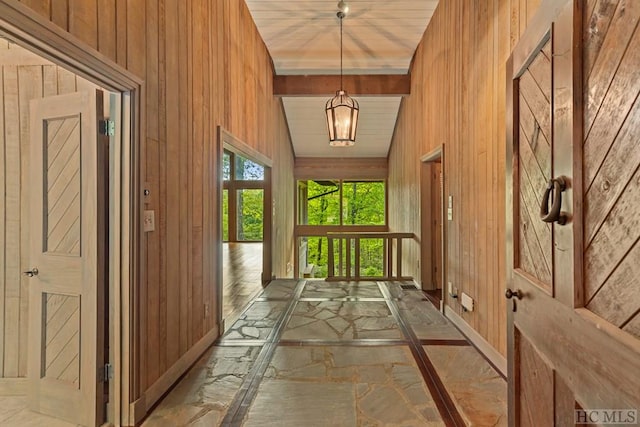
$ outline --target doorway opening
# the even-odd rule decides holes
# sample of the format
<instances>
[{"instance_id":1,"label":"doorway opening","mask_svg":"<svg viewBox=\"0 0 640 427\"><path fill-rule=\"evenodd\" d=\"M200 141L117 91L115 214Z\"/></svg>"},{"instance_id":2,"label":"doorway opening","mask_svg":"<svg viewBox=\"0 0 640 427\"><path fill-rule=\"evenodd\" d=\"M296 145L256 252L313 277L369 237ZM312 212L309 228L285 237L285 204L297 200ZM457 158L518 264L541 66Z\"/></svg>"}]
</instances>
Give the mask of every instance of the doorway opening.
<instances>
[{"instance_id":1,"label":"doorway opening","mask_svg":"<svg viewBox=\"0 0 640 427\"><path fill-rule=\"evenodd\" d=\"M107 378L95 378L93 371L113 364L110 338L113 334L109 301L112 295L109 284L110 188L110 152L115 149L116 127L122 127L121 93L111 92L0 35L1 106L3 114L0 120L0 177L5 191L0 200L0 216L4 231L0 235L2 282L0 309L4 325L0 330L2 347L0 375L2 379L25 379L29 393L24 399L25 408L82 424L103 423L107 421L107 404L114 405Z\"/></svg>"},{"instance_id":2,"label":"doorway opening","mask_svg":"<svg viewBox=\"0 0 640 427\"><path fill-rule=\"evenodd\" d=\"M420 177L421 211L421 288L438 309L442 311L444 306L445 260L445 227L444 204L444 156L443 147L441 146L421 158Z\"/></svg>"},{"instance_id":3,"label":"doorway opening","mask_svg":"<svg viewBox=\"0 0 640 427\"><path fill-rule=\"evenodd\" d=\"M15 413L21 423L33 416L44 419L33 411L83 425L129 424L129 405L133 393L131 371L136 356L131 341L133 319L132 292L138 273L137 200L132 196L138 183L138 133L133 124L142 82L106 58L96 56L94 51L70 38L61 36L58 27L17 4L0 2L0 97L2 112L0 116L0 184L4 190L0 200L0 375L0 399L10 398L23 409Z\"/></svg>"},{"instance_id":4,"label":"doorway opening","mask_svg":"<svg viewBox=\"0 0 640 427\"><path fill-rule=\"evenodd\" d=\"M257 296L271 279L271 221L272 213L271 190L271 160L220 128L219 136L222 170L222 181L219 207L222 247L220 289L220 307L221 325L231 325L243 311L247 304Z\"/></svg>"}]
</instances>

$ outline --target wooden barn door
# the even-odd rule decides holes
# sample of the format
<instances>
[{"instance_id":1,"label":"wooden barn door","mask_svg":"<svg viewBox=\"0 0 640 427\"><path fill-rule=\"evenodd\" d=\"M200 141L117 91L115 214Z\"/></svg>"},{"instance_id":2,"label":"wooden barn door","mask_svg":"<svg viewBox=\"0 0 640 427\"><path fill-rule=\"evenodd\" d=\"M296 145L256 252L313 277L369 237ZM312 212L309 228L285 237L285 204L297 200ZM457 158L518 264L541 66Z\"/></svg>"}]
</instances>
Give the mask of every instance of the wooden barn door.
<instances>
[{"instance_id":1,"label":"wooden barn door","mask_svg":"<svg viewBox=\"0 0 640 427\"><path fill-rule=\"evenodd\" d=\"M608 181L601 180L594 191L589 167L590 149L607 151L597 142L583 145L586 103L583 88L583 59L591 55L586 21L592 18L594 2L575 0L549 1L543 3L513 52L507 67L507 231L507 273L509 416L510 425L536 426L569 425L583 421L599 425L608 420L620 423L635 416L632 410L640 410L640 340L624 330L624 322L635 315L637 326L640 292L637 270L639 256L614 278L612 272L632 245L638 246L639 228L630 234L629 216L633 210L633 221L640 222L639 159L632 165L621 167L630 150L640 152L637 146L619 155L620 164L607 169ZM617 217L605 220L606 214L598 215L599 226L592 226L594 211L589 194L608 187L633 188ZM592 276L599 276L599 283L613 281L597 305L615 312L615 307L628 306L617 323L591 309L597 287ZM640 2L626 2L624 16L640 11ZM624 120L628 112L612 109L605 114ZM610 227L598 242L596 227ZM628 172L621 183L617 174L623 169ZM630 124L638 135L640 120ZM640 66L637 54L629 54L636 59L635 70ZM591 255L596 243L600 252ZM614 198L601 203L614 205ZM618 247L620 241L626 241L628 246ZM626 25L631 34L635 25ZM607 128L602 127L595 139Z\"/></svg>"},{"instance_id":2,"label":"wooden barn door","mask_svg":"<svg viewBox=\"0 0 640 427\"><path fill-rule=\"evenodd\" d=\"M98 144L104 142L97 137L98 121L102 108L102 91L57 96L31 101L31 180L32 196L30 205L32 234L30 253L30 270L24 273L30 277L29 368L30 409L79 424L91 426L102 423L103 417L101 361L103 360L103 296L105 256L101 244L104 240L104 163L98 158L105 153Z\"/></svg>"}]
</instances>

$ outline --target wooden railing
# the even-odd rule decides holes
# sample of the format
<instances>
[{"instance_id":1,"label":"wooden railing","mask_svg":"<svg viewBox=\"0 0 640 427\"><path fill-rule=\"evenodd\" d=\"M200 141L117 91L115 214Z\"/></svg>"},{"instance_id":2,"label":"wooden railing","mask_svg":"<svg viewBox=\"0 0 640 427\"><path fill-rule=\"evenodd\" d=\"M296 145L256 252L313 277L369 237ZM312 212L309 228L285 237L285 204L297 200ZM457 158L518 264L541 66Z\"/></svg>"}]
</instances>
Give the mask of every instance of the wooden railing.
<instances>
[{"instance_id":1,"label":"wooden railing","mask_svg":"<svg viewBox=\"0 0 640 427\"><path fill-rule=\"evenodd\" d=\"M394 232L328 232L327 236L328 246L328 266L327 281L360 280L375 280L398 281L413 280L412 276L402 276L402 243L404 239L415 239L414 233ZM362 276L360 270L360 243L362 239L382 239L384 252L383 261L383 277L372 277ZM335 260L335 250L337 246L338 256L337 266ZM395 272L394 269L394 251L395 253ZM341 244L345 240L345 245Z\"/></svg>"}]
</instances>

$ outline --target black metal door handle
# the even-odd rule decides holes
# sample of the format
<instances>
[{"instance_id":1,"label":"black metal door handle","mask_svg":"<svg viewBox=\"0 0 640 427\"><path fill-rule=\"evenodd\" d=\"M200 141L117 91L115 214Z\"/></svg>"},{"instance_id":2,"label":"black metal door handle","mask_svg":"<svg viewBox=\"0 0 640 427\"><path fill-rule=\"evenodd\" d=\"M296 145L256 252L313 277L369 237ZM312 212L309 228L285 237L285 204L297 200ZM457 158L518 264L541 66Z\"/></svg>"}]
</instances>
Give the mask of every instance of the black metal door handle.
<instances>
[{"instance_id":1,"label":"black metal door handle","mask_svg":"<svg viewBox=\"0 0 640 427\"><path fill-rule=\"evenodd\" d=\"M567 224L567 215L561 212L562 202L562 193L567 187L566 179L561 176L550 180L542 199L540 210L540 217L544 222L551 223L556 222L561 225ZM549 202L553 205L549 209Z\"/></svg>"},{"instance_id":2,"label":"black metal door handle","mask_svg":"<svg viewBox=\"0 0 640 427\"><path fill-rule=\"evenodd\" d=\"M28 277L30 277L30 278L38 275L39 271L38 271L37 267L35 267L30 270L22 272Z\"/></svg>"},{"instance_id":3,"label":"black metal door handle","mask_svg":"<svg viewBox=\"0 0 640 427\"><path fill-rule=\"evenodd\" d=\"M507 288L505 292L505 296L507 299L511 299L514 297L518 298L516 299L521 299L523 298L523 294L522 291L519 290L513 291L509 288Z\"/></svg>"},{"instance_id":4,"label":"black metal door handle","mask_svg":"<svg viewBox=\"0 0 640 427\"><path fill-rule=\"evenodd\" d=\"M517 311L517 307L516 300L520 300L522 299L524 295L522 291L518 289L514 291L509 288L507 288L505 292L505 297L512 300L512 311L515 312Z\"/></svg>"}]
</instances>

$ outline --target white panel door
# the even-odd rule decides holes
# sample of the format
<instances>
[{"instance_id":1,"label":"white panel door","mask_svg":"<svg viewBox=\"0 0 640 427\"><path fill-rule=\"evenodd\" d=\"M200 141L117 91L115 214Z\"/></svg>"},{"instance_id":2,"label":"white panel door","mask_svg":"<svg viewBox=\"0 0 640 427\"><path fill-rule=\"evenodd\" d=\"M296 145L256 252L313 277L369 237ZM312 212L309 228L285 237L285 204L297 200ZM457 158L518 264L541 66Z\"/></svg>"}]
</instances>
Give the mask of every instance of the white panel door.
<instances>
[{"instance_id":1,"label":"white panel door","mask_svg":"<svg viewBox=\"0 0 640 427\"><path fill-rule=\"evenodd\" d=\"M102 116L102 91L89 91L39 99L31 102L31 159L30 172L31 202L31 227L30 270L25 272L30 278L29 370L29 396L31 409L89 427L103 422L103 387L100 373L103 363L103 323L104 250L104 185L103 150L99 148L98 121Z\"/></svg>"}]
</instances>

